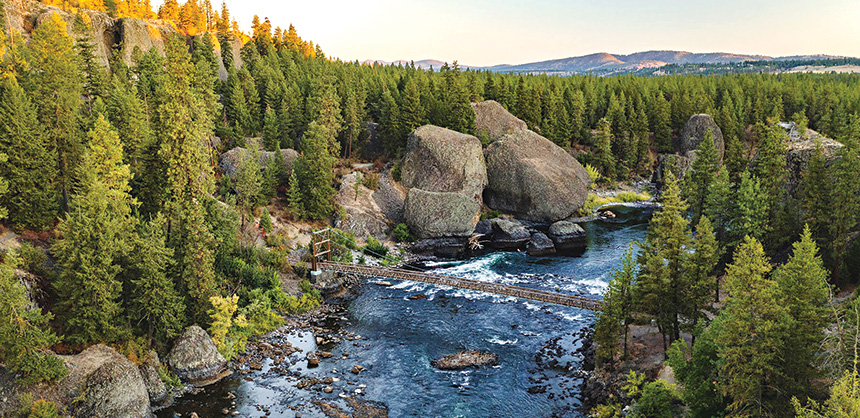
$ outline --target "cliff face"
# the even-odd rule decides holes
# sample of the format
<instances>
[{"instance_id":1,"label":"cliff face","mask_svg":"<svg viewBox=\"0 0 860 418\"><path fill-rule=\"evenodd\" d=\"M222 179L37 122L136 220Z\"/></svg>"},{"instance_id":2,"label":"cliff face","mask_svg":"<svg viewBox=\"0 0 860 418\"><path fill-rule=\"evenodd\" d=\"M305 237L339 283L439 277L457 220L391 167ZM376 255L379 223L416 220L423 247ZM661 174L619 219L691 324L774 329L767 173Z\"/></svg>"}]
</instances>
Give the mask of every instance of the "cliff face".
<instances>
[{"instance_id":1,"label":"cliff face","mask_svg":"<svg viewBox=\"0 0 860 418\"><path fill-rule=\"evenodd\" d=\"M154 47L163 56L165 40L173 34L179 33L172 22L150 19L146 20L129 18L113 19L105 13L91 10L82 10L90 25L92 42L96 47L94 51L96 57L105 68L109 68L110 57L115 49L119 49L121 55L126 64L131 64L131 53L138 46L144 53ZM31 0L0 0L4 4L8 22L3 22L14 36L19 33L28 42L34 30L52 14L56 13L66 22L69 35L75 40L83 34L74 32L73 25L75 15L61 9ZM239 53L242 43L232 36L229 45L220 46L215 40L216 53L219 57L223 48L234 55L234 63L238 68L242 63ZM227 72L223 65L223 61L219 60L219 75L225 80Z\"/></svg>"}]
</instances>

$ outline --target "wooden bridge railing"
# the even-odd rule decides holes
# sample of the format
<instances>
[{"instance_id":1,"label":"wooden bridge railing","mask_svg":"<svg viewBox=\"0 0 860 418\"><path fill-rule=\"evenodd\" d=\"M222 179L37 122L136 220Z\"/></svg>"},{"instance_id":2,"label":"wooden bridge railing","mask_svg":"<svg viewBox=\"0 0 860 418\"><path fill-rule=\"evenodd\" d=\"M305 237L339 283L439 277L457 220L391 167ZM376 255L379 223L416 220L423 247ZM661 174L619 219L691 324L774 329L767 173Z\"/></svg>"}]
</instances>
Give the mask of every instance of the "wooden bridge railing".
<instances>
[{"instance_id":1,"label":"wooden bridge railing","mask_svg":"<svg viewBox=\"0 0 860 418\"><path fill-rule=\"evenodd\" d=\"M338 272L355 274L370 277L381 277L399 279L441 285L521 298L597 311L601 310L601 302L595 299L578 296L516 286L485 282L452 276L433 274L406 270L398 268L336 263L328 261L316 263L319 269Z\"/></svg>"}]
</instances>

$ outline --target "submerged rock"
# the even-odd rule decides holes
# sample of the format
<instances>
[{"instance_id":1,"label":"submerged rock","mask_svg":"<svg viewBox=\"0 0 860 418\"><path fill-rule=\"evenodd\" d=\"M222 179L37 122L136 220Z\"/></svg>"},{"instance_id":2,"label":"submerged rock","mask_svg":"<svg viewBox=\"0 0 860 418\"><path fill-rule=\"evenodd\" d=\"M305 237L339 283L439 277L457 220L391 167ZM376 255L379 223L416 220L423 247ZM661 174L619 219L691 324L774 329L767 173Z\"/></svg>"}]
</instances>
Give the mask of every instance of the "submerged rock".
<instances>
[{"instance_id":1,"label":"submerged rock","mask_svg":"<svg viewBox=\"0 0 860 418\"><path fill-rule=\"evenodd\" d=\"M512 214L521 219L543 222L554 222L569 217L579 209L586 200L590 179L586 171L575 158L559 146L531 131L523 130L504 136L490 145L485 153L489 183L484 192L485 203L491 208Z\"/></svg>"},{"instance_id":2,"label":"submerged rock","mask_svg":"<svg viewBox=\"0 0 860 418\"><path fill-rule=\"evenodd\" d=\"M531 235L531 238L527 245L527 254L531 256L542 256L556 253L556 249L552 241L543 232L537 232Z\"/></svg>"},{"instance_id":3,"label":"submerged rock","mask_svg":"<svg viewBox=\"0 0 860 418\"><path fill-rule=\"evenodd\" d=\"M218 351L213 341L207 333L196 324L187 328L175 342L169 355L168 364L173 371L179 378L196 386L203 386L213 383L230 374L226 369L227 361Z\"/></svg>"},{"instance_id":4,"label":"submerged rock","mask_svg":"<svg viewBox=\"0 0 860 418\"><path fill-rule=\"evenodd\" d=\"M441 370L459 370L467 368L477 367L494 366L498 364L498 355L491 353L472 350L449 355L434 360L430 363L434 367Z\"/></svg>"},{"instance_id":5,"label":"submerged rock","mask_svg":"<svg viewBox=\"0 0 860 418\"><path fill-rule=\"evenodd\" d=\"M472 107L476 115L476 131L479 136L485 135L490 141L494 141L509 134L522 130L528 129L527 124L510 113L498 102L491 100L481 102L471 103Z\"/></svg>"},{"instance_id":6,"label":"submerged rock","mask_svg":"<svg viewBox=\"0 0 860 418\"><path fill-rule=\"evenodd\" d=\"M407 193L405 204L405 219L410 231L417 237L421 239L444 237L467 237L471 235L479 218L480 204L475 199L460 193L442 192L431 192L420 189L414 188Z\"/></svg>"}]
</instances>

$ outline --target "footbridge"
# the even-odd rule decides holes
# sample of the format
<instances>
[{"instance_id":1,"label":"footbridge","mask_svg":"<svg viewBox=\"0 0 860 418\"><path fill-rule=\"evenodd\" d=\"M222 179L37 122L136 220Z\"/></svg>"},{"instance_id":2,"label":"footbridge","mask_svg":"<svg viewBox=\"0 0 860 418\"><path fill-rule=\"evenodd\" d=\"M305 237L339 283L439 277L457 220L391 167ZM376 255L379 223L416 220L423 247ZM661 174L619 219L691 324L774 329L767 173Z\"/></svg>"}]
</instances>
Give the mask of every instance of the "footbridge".
<instances>
[{"instance_id":1,"label":"footbridge","mask_svg":"<svg viewBox=\"0 0 860 418\"><path fill-rule=\"evenodd\" d=\"M338 242L331 240L331 233L338 233L329 229L324 229L313 233L312 250L312 267L315 272L320 270L351 274L371 278L387 278L454 287L507 296L597 311L601 310L601 301L577 295L553 292L524 287L487 282L459 277L429 273L416 268L405 268L374 266L340 263L331 261L332 245L339 246ZM385 259L384 255L380 256Z\"/></svg>"}]
</instances>

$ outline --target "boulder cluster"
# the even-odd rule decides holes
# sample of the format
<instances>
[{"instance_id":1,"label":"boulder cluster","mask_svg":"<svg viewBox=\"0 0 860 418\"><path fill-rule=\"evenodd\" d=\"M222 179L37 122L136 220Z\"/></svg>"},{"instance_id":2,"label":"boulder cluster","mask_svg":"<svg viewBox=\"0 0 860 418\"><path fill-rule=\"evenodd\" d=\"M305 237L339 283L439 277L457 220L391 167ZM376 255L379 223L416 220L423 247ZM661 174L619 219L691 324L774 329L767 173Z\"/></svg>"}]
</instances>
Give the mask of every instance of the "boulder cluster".
<instances>
[{"instance_id":1,"label":"boulder cluster","mask_svg":"<svg viewBox=\"0 0 860 418\"><path fill-rule=\"evenodd\" d=\"M35 398L48 400L63 408L73 417L152 417L152 407L167 405L173 396L160 377L158 370L163 367L154 351L150 353L137 365L111 347L100 344L88 348L77 355L60 356L68 370L68 374L55 383L22 388L13 382L0 389L0 399L17 399L24 393L28 393ZM198 326L190 326L175 342L167 361L170 371L187 384L201 386L216 382L229 374L226 360L220 355L208 334ZM0 402L0 416L13 415L16 402ZM0 369L0 382L12 382L11 376L7 376L4 369Z\"/></svg>"},{"instance_id":2,"label":"boulder cluster","mask_svg":"<svg viewBox=\"0 0 860 418\"><path fill-rule=\"evenodd\" d=\"M476 114L476 131L489 145L485 150L477 137L430 125L420 127L410 135L401 168L401 184L408 189L404 204L403 217L410 230L420 241L413 246L413 252L428 253L446 257L461 255L475 244L475 238L490 242L494 248L513 250L524 249L535 255L555 253L559 243L568 250L572 241L582 242L585 233L569 235L554 239L549 227L572 216L585 202L590 181L587 172L572 155L547 139L528 129L526 124L509 113L498 102L486 101L472 104ZM479 223L481 210L484 203L490 209L504 213L516 219L495 219ZM527 222L527 226L516 220Z\"/></svg>"}]
</instances>

